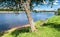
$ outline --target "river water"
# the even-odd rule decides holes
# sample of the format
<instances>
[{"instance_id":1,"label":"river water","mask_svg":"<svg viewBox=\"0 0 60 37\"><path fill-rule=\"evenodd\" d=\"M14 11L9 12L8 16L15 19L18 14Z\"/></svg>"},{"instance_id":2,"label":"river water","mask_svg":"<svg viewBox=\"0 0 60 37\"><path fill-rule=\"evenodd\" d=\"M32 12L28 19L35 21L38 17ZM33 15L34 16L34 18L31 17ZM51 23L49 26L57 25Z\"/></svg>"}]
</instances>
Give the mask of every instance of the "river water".
<instances>
[{"instance_id":1,"label":"river water","mask_svg":"<svg viewBox=\"0 0 60 37\"><path fill-rule=\"evenodd\" d=\"M23 24L28 24L28 20L26 15L25 12L20 12L19 14L11 13L7 14L9 13L0 13L0 31L9 29L10 28L16 26L25 25ZM35 13L37 12L32 12L30 13L34 21L43 20L44 20L51 17L55 15L54 12L41 12Z\"/></svg>"}]
</instances>

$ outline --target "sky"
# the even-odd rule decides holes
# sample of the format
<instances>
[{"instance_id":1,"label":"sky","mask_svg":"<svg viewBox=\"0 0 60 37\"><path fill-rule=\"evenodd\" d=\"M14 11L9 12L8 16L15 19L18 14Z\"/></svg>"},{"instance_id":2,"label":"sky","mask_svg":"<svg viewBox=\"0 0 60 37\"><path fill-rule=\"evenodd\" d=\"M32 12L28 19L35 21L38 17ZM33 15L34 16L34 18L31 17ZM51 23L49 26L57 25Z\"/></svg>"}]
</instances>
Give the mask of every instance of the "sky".
<instances>
[{"instance_id":1,"label":"sky","mask_svg":"<svg viewBox=\"0 0 60 37\"><path fill-rule=\"evenodd\" d=\"M51 9L51 5L48 6L48 8L46 4L44 5L38 5L38 7L34 7L34 10L58 10L56 9L60 8L60 0L56 0L55 0L53 7ZM59 2L57 3L56 1L57 1Z\"/></svg>"}]
</instances>

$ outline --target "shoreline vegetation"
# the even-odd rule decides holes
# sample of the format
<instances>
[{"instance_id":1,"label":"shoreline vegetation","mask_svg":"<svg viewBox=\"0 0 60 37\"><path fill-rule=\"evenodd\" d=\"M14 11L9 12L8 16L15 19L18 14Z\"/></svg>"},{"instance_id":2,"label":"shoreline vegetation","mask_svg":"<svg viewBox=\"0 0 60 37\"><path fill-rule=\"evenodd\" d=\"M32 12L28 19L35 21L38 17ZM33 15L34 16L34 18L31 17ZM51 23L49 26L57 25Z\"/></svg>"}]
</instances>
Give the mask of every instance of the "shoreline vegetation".
<instances>
[{"instance_id":1,"label":"shoreline vegetation","mask_svg":"<svg viewBox=\"0 0 60 37\"><path fill-rule=\"evenodd\" d=\"M13 9L0 9L0 13L15 13L15 14L23 12L25 12L25 10L21 10ZM52 10L53 11L45 10L31 10L31 12L37 12L35 13L41 12L45 12L43 13L48 12L55 12L55 14L59 13L60 15L59 10L60 12L60 8L57 8L59 9L54 11ZM8 12L6 12L6 11L7 11Z\"/></svg>"},{"instance_id":2,"label":"shoreline vegetation","mask_svg":"<svg viewBox=\"0 0 60 37\"><path fill-rule=\"evenodd\" d=\"M0 13L13 13L18 14L16 13L26 12L23 10L18 10L14 9L16 10L4 9L0 9ZM47 11L43 10L39 11L35 10L32 11L31 9L31 12L36 12L34 13L42 12L46 13L44 12L53 12L57 13L57 11Z\"/></svg>"},{"instance_id":3,"label":"shoreline vegetation","mask_svg":"<svg viewBox=\"0 0 60 37\"><path fill-rule=\"evenodd\" d=\"M12 13L19 14L17 13L25 12L25 10L21 10L13 9L0 9L0 13ZM60 14L59 10L60 12L60 7L59 9L54 11L52 10L53 11L45 10L31 10L31 12L35 12L36 13L41 12L45 12L43 13L48 12L55 12L56 15L59 15Z\"/></svg>"},{"instance_id":4,"label":"shoreline vegetation","mask_svg":"<svg viewBox=\"0 0 60 37\"><path fill-rule=\"evenodd\" d=\"M33 12L55 12L57 10L30 10ZM24 11L26 10L22 10L12 9L0 9L0 11Z\"/></svg>"}]
</instances>

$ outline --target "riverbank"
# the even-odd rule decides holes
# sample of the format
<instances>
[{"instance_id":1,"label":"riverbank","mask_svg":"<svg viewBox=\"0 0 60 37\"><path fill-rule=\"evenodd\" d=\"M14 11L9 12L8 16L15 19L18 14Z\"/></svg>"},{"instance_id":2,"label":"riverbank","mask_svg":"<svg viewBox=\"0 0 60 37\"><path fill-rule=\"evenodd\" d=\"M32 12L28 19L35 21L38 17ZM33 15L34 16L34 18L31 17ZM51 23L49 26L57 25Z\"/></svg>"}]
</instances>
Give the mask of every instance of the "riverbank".
<instances>
[{"instance_id":1,"label":"riverbank","mask_svg":"<svg viewBox=\"0 0 60 37\"><path fill-rule=\"evenodd\" d=\"M44 23L41 27L40 24L41 21L39 21L35 22L35 26L37 30L37 32L30 32L30 27L24 27L20 29L17 29L11 32L9 30L9 32L4 34L3 37L60 37L60 16L56 16L52 17L45 21L48 23Z\"/></svg>"},{"instance_id":2,"label":"riverbank","mask_svg":"<svg viewBox=\"0 0 60 37\"><path fill-rule=\"evenodd\" d=\"M14 27L27 24L28 23L28 19L27 18L26 13L22 12L19 13L21 14L13 14L15 13L11 14L6 14L8 13L4 14L5 13L1 14L0 15L1 18L0 19L0 31L3 30L5 30L6 28L6 30L11 28ZM54 13L50 12L48 13L47 11L46 13L42 12L38 13L40 12L36 13L32 12L33 13L30 13L34 21L34 22L40 20L44 20L53 16L55 16Z\"/></svg>"}]
</instances>

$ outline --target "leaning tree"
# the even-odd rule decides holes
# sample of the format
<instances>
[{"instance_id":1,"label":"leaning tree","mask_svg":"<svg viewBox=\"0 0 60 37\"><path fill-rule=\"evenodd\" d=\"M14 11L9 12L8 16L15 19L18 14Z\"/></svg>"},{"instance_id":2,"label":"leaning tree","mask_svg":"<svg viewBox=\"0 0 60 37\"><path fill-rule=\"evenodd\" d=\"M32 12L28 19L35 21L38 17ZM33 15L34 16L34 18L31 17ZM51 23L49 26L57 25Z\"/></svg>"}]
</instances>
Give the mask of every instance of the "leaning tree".
<instances>
[{"instance_id":1,"label":"leaning tree","mask_svg":"<svg viewBox=\"0 0 60 37\"><path fill-rule=\"evenodd\" d=\"M33 10L34 5L33 7L34 3L36 7L39 5L47 4L47 5L51 4L51 8L52 7L55 0L0 0L0 2L6 1L10 1L15 3L15 5L13 5L12 6L12 2L10 6L8 5L10 4L6 5L10 8L13 7L14 9L14 6L16 6L16 8L17 10L22 9L24 10L27 16L31 29L31 30L33 33L36 29L34 25L33 19L32 18L30 14L30 11Z\"/></svg>"}]
</instances>

